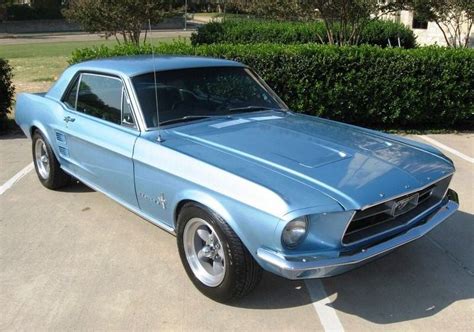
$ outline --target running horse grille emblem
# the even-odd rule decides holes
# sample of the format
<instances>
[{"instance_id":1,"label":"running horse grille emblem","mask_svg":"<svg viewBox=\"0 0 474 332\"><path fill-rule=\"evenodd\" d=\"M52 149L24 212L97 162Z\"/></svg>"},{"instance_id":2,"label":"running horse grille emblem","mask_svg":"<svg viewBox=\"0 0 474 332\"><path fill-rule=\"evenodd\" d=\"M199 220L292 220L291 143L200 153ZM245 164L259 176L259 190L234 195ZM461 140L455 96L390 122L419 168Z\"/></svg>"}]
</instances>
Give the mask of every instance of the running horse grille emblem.
<instances>
[{"instance_id":1,"label":"running horse grille emblem","mask_svg":"<svg viewBox=\"0 0 474 332\"><path fill-rule=\"evenodd\" d=\"M394 217L398 216L409 211L414 208L418 205L419 195L418 193L408 197L398 200L393 201L391 209L391 215Z\"/></svg>"}]
</instances>

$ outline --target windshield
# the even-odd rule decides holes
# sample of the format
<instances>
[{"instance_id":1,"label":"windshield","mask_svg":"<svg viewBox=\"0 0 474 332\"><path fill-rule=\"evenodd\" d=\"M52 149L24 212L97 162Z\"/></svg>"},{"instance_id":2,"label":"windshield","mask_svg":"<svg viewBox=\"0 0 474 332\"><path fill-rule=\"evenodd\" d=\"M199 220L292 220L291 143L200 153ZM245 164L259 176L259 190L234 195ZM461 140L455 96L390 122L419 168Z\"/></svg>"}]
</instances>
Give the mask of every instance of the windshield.
<instances>
[{"instance_id":1,"label":"windshield","mask_svg":"<svg viewBox=\"0 0 474 332\"><path fill-rule=\"evenodd\" d=\"M186 119L186 121L201 119L206 117L231 115L237 113L256 111L267 109L286 109L284 103L260 80L248 68L238 67L209 67L205 68L196 68L156 72L156 92L154 73L149 73L135 77L132 80L143 114L147 127L149 128L158 126L156 99L158 99L159 120L161 124L177 122L181 119Z\"/></svg>"}]
</instances>

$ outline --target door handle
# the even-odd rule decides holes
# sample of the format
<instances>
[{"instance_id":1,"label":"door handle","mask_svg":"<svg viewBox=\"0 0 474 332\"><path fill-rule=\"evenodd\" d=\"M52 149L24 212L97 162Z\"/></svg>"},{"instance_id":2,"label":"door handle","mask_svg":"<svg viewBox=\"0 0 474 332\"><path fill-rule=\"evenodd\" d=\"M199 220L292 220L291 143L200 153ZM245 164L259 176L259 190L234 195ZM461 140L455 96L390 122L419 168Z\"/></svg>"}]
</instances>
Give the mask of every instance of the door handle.
<instances>
[{"instance_id":1,"label":"door handle","mask_svg":"<svg viewBox=\"0 0 474 332\"><path fill-rule=\"evenodd\" d=\"M64 119L64 120L66 123L70 122L74 122L75 120L76 119L69 116L66 116Z\"/></svg>"}]
</instances>

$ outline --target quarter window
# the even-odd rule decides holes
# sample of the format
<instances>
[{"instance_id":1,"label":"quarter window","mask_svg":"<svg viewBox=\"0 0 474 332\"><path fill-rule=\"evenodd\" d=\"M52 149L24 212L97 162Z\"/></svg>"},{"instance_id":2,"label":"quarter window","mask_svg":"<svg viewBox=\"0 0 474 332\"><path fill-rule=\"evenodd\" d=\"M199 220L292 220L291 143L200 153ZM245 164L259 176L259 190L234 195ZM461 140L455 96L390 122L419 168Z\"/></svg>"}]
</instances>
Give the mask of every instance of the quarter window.
<instances>
[{"instance_id":1,"label":"quarter window","mask_svg":"<svg viewBox=\"0 0 474 332\"><path fill-rule=\"evenodd\" d=\"M68 93L65 99L64 98L64 103L69 107L73 109L77 108L76 107L77 90L79 78L76 78L74 84Z\"/></svg>"},{"instance_id":2,"label":"quarter window","mask_svg":"<svg viewBox=\"0 0 474 332\"><path fill-rule=\"evenodd\" d=\"M103 76L91 74L82 74L80 81L76 110L83 113L117 124L121 124L122 116L121 117L122 95L123 85L119 79Z\"/></svg>"},{"instance_id":3,"label":"quarter window","mask_svg":"<svg viewBox=\"0 0 474 332\"><path fill-rule=\"evenodd\" d=\"M125 90L126 89L123 89L122 102L122 123L126 126L135 127L135 124L132 112L132 109L130 105L130 100Z\"/></svg>"}]
</instances>

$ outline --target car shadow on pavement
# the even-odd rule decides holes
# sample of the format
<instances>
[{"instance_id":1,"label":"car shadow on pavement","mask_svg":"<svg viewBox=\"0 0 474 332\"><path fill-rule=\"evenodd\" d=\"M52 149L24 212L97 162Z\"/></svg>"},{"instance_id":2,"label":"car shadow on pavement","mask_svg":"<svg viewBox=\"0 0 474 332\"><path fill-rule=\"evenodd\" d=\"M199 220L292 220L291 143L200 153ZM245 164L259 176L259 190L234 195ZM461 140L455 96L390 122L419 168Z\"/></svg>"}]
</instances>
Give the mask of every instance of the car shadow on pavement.
<instances>
[{"instance_id":1,"label":"car shadow on pavement","mask_svg":"<svg viewBox=\"0 0 474 332\"><path fill-rule=\"evenodd\" d=\"M77 180L72 180L72 183L64 187L57 189L56 190L56 191L68 193L87 193L96 191Z\"/></svg>"},{"instance_id":2,"label":"car shadow on pavement","mask_svg":"<svg viewBox=\"0 0 474 332\"><path fill-rule=\"evenodd\" d=\"M438 247L430 234L379 259L360 268L339 276L322 279L327 295L336 299L329 305L338 311L379 324L388 324L418 319L435 315L458 301L474 298L474 272L468 267L463 265L462 261L456 259L457 254L450 251L449 243L444 247ZM312 302L308 295L303 281L289 281L266 273L261 283L253 293L233 305L238 307L258 309L278 309L304 305ZM444 225L451 228L463 227L463 232L456 232L457 241L463 241L472 247L474 226L474 215L464 212L458 212ZM474 249L467 258L474 261ZM466 306L466 318L470 315Z\"/></svg>"},{"instance_id":3,"label":"car shadow on pavement","mask_svg":"<svg viewBox=\"0 0 474 332\"><path fill-rule=\"evenodd\" d=\"M17 139L22 138L26 138L25 134L20 130L19 129L17 130L10 130L10 131L6 133L2 132L0 134L0 141L3 140Z\"/></svg>"},{"instance_id":4,"label":"car shadow on pavement","mask_svg":"<svg viewBox=\"0 0 474 332\"><path fill-rule=\"evenodd\" d=\"M228 304L232 306L250 309L279 309L303 306L312 302L311 298L306 290L304 281L300 280L294 281L286 279L265 271L259 284L250 294L234 302Z\"/></svg>"}]
</instances>

